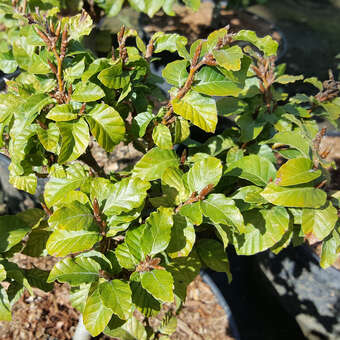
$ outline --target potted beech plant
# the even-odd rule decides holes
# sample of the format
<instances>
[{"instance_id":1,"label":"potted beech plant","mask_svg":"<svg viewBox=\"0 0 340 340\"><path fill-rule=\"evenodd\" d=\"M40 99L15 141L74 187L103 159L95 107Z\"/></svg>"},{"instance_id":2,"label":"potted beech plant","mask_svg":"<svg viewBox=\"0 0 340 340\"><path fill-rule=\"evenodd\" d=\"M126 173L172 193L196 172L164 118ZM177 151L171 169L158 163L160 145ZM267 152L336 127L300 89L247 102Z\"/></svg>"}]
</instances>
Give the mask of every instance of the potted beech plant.
<instances>
[{"instance_id":1,"label":"potted beech plant","mask_svg":"<svg viewBox=\"0 0 340 340\"><path fill-rule=\"evenodd\" d=\"M227 273L231 281L226 248L233 245L239 255L251 255L270 249L276 253L288 246L297 235L313 235L320 240L337 242L338 206L323 189L329 179L325 154L320 145L324 132L319 130L314 118L321 114L333 122L338 118L337 84L333 81L322 84L318 80L284 74L274 63L278 45L271 37L258 38L254 32L244 30L234 34L222 28L188 46L186 38L177 34L156 33L146 45L134 30L122 28L117 36L118 44L107 58L98 58L82 46L82 38L91 32L93 21L85 11L73 17L57 17L58 9L30 10L30 2L0 3L1 16L10 24L3 32L1 44L8 62L21 68L20 76L8 82L6 92L0 95L0 123L3 147L10 157L10 182L18 189L35 194L38 178L46 178L47 182L41 200L41 209L30 209L20 214L0 217L0 279L10 285L1 287L0 316L2 320L11 320L11 308L26 288L36 286L42 289L54 281L71 284L74 304L83 315L85 327L94 337L102 332L112 337L124 339L129 335L141 340L168 336L176 314L167 316L159 329L151 329L149 318L158 314L162 304L176 301L179 310L185 300L186 288L203 267ZM143 155L129 170L107 174L96 162L89 147L90 140L94 140L109 153L121 142L133 144ZM20 251L29 256L53 255L61 259L49 273L36 269L34 273L23 270L9 259ZM163 71L163 78L173 86L169 92L170 100L158 87L159 78L150 73L150 63L164 50L179 53L180 59L168 64ZM236 125L202 143L190 140L190 127L194 126L213 134L219 118L233 115ZM283 87L297 81L311 82L320 89L313 98L302 94L289 98ZM330 263L339 247L327 247L322 256ZM173 150L178 143L186 146L179 155ZM135 318L135 310L144 316L142 321ZM134 38L135 45L127 45L128 38Z\"/></svg>"}]
</instances>

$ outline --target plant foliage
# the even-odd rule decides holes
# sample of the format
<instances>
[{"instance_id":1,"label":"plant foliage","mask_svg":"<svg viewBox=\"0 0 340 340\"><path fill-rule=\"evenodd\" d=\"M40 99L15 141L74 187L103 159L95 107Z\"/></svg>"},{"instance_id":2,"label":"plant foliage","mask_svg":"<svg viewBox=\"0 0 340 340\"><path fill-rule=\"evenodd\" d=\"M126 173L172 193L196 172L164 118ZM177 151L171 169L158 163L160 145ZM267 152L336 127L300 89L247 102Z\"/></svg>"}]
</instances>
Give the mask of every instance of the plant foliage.
<instances>
[{"instance_id":1,"label":"plant foliage","mask_svg":"<svg viewBox=\"0 0 340 340\"><path fill-rule=\"evenodd\" d=\"M239 255L250 255L270 249L276 253L290 244L314 238L324 242L320 263L325 267L332 264L340 247L338 212L339 194L324 191L329 179L327 153L320 145L325 130L319 130L314 118L322 115L335 125L340 113L339 86L332 78L324 83L311 79L303 80L316 86L316 95L309 97L301 93L289 98L284 86L304 78L282 74L282 67L275 67L277 43L269 37L259 38L254 32L244 31L234 34L223 28L187 47L187 39L176 34L157 33L145 44L134 30L122 28L117 37L118 47L106 58L98 58L82 45L82 38L91 33L93 22L86 12L68 17L57 17L56 1L51 0L39 11L31 11L30 5L25 9L2 1L0 11L6 29L1 32L1 70L13 73L19 66L20 74L13 80L7 81L7 91L0 95L0 125L2 146L11 155L10 182L18 189L35 194L39 177L47 181L41 200L42 209L32 209L13 216L0 216L0 280L9 282L9 290L1 289L0 319L10 320L12 307L24 290L36 286L47 291L53 281L66 282L72 286L72 301L83 315L86 328L95 336L102 332L120 339L152 339L149 326L145 326L133 316L136 309L147 318L158 314L161 304L176 301L179 307L185 299L186 287L204 266L231 275L225 248L234 247ZM94 141L107 152L113 151L119 143L131 144L144 155L127 170L105 173L92 156L91 149ZM36 280L32 281L28 273L9 260L16 251L31 256L51 255L62 257L49 273L36 269ZM172 87L168 99L159 86L162 80L151 72L150 67L158 51L177 51L180 59L166 65L162 76ZM208 133L214 133L221 121L223 133L213 135L203 143L193 140L190 129L194 126ZM129 1L141 10L142 3L166 7L171 1ZM155 333L167 335L174 322L169 317ZM127 38L134 38L137 44L127 45ZM194 7L199 2L186 1ZM227 119L232 114L234 123Z\"/></svg>"}]
</instances>

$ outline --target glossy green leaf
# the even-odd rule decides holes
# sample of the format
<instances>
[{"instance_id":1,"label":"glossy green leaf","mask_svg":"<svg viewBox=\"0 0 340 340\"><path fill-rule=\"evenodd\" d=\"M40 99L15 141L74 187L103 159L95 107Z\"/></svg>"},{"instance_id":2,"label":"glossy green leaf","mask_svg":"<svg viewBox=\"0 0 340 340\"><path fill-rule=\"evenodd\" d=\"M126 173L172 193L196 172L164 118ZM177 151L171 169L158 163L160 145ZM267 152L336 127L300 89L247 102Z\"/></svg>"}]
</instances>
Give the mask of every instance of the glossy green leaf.
<instances>
[{"instance_id":1,"label":"glossy green leaf","mask_svg":"<svg viewBox=\"0 0 340 340\"><path fill-rule=\"evenodd\" d=\"M140 280L140 274L136 273L137 275L133 274L130 278L130 283L132 294L132 302L138 309L142 314L148 317L152 316L156 316L159 312L161 308L160 303L146 290L142 286Z\"/></svg>"},{"instance_id":2,"label":"glossy green leaf","mask_svg":"<svg viewBox=\"0 0 340 340\"><path fill-rule=\"evenodd\" d=\"M46 203L48 207L50 207L58 202L63 199L66 194L78 188L83 184L84 184L87 179L86 177L78 176L80 177L62 178L51 178L50 180L46 185L44 194L44 198Z\"/></svg>"},{"instance_id":3,"label":"glossy green leaf","mask_svg":"<svg viewBox=\"0 0 340 340\"><path fill-rule=\"evenodd\" d=\"M46 129L41 128L41 127L37 129L37 133L40 143L44 146L45 150L53 153L57 153L58 149L58 144L60 136L59 130L56 124L54 123L49 123L48 128Z\"/></svg>"},{"instance_id":4,"label":"glossy green leaf","mask_svg":"<svg viewBox=\"0 0 340 340\"><path fill-rule=\"evenodd\" d=\"M165 150L158 148L153 148L144 155L140 161L138 161L133 170L133 175L142 179L143 180L150 181L155 180L161 178L165 170L170 167L178 167L179 163L177 158L174 152L170 150Z\"/></svg>"},{"instance_id":5,"label":"glossy green leaf","mask_svg":"<svg viewBox=\"0 0 340 340\"><path fill-rule=\"evenodd\" d=\"M146 340L148 339L146 330L141 322L137 320L133 315L129 320L120 327L118 326L117 328L117 322L110 322L106 328L105 327L104 333L107 335L117 339L136 340Z\"/></svg>"},{"instance_id":6,"label":"glossy green leaf","mask_svg":"<svg viewBox=\"0 0 340 340\"><path fill-rule=\"evenodd\" d=\"M216 186L218 183L222 175L222 165L220 160L214 157L209 157L195 163L189 171L187 177L187 181L190 193L196 192L199 193L207 186L211 184L211 185Z\"/></svg>"},{"instance_id":7,"label":"glossy green leaf","mask_svg":"<svg viewBox=\"0 0 340 340\"><path fill-rule=\"evenodd\" d=\"M7 293L4 287L1 287L0 290L0 320L5 321L11 321L12 319L11 312L11 308Z\"/></svg>"},{"instance_id":8,"label":"glossy green leaf","mask_svg":"<svg viewBox=\"0 0 340 340\"><path fill-rule=\"evenodd\" d=\"M29 237L22 252L24 254L33 257L39 257L43 255L44 251L46 248L46 244L51 232L50 232L46 230L42 230L36 229L38 230L33 230L29 235Z\"/></svg>"},{"instance_id":9,"label":"glossy green leaf","mask_svg":"<svg viewBox=\"0 0 340 340\"><path fill-rule=\"evenodd\" d=\"M200 81L192 87L194 91L207 95L214 96L237 96L242 90L239 84L231 79L229 79L214 67L204 67L196 74L195 80Z\"/></svg>"},{"instance_id":10,"label":"glossy green leaf","mask_svg":"<svg viewBox=\"0 0 340 340\"><path fill-rule=\"evenodd\" d=\"M55 211L49 218L49 225L56 229L74 230L73 231L79 230L88 229L94 222L93 212L89 208L88 206L83 204L78 201L74 201L74 202Z\"/></svg>"},{"instance_id":11,"label":"glossy green leaf","mask_svg":"<svg viewBox=\"0 0 340 340\"><path fill-rule=\"evenodd\" d=\"M182 171L177 168L172 168L168 167L164 172L162 178L162 184L170 187L174 189L178 192L178 197L180 202L184 201L188 198L190 194L186 184L183 178L183 174Z\"/></svg>"},{"instance_id":12,"label":"glossy green leaf","mask_svg":"<svg viewBox=\"0 0 340 340\"><path fill-rule=\"evenodd\" d=\"M198 225L202 224L203 220L203 216L200 202L195 202L195 203L184 205L181 208L179 212L179 214L188 218L194 225Z\"/></svg>"},{"instance_id":13,"label":"glossy green leaf","mask_svg":"<svg viewBox=\"0 0 340 340\"><path fill-rule=\"evenodd\" d=\"M142 247L145 253L149 255L154 255L159 253L166 249L169 244L171 236L171 231L173 224L173 217L172 219L173 211L171 208L160 207L157 212L152 213L146 221L146 226L142 240Z\"/></svg>"},{"instance_id":14,"label":"glossy green leaf","mask_svg":"<svg viewBox=\"0 0 340 340\"><path fill-rule=\"evenodd\" d=\"M118 262L120 266L129 270L134 270L137 264L139 263L134 257L131 253L126 243L121 243L116 247L115 252L116 257Z\"/></svg>"},{"instance_id":15,"label":"glossy green leaf","mask_svg":"<svg viewBox=\"0 0 340 340\"><path fill-rule=\"evenodd\" d=\"M37 186L37 179L36 175L32 174L25 176L10 176L9 181L9 183L13 185L16 189L22 190L31 194L35 194Z\"/></svg>"},{"instance_id":16,"label":"glossy green leaf","mask_svg":"<svg viewBox=\"0 0 340 340\"><path fill-rule=\"evenodd\" d=\"M173 215L173 226L171 230L171 239L169 244L166 250L168 254L171 258L184 257L188 256L192 249L194 245L196 238L195 229L192 223L186 218L180 215Z\"/></svg>"},{"instance_id":17,"label":"glossy green leaf","mask_svg":"<svg viewBox=\"0 0 340 340\"><path fill-rule=\"evenodd\" d=\"M98 231L86 230L80 230L76 231L74 230L70 231L68 230L58 229L51 234L47 242L46 247L49 254L55 256L60 256L60 257L86 250L91 249L95 244L101 240L101 236Z\"/></svg>"},{"instance_id":18,"label":"glossy green leaf","mask_svg":"<svg viewBox=\"0 0 340 340\"><path fill-rule=\"evenodd\" d=\"M171 133L168 127L162 124L158 124L153 130L152 137L154 141L154 142L159 148L164 149L171 150L173 147L172 138Z\"/></svg>"},{"instance_id":19,"label":"glossy green leaf","mask_svg":"<svg viewBox=\"0 0 340 340\"><path fill-rule=\"evenodd\" d=\"M205 216L210 218L210 220L216 224L222 224L236 227L240 233L244 232L244 224L243 217L239 210L236 206L234 200L226 197L222 194L210 194L208 198L201 202L202 210Z\"/></svg>"},{"instance_id":20,"label":"glossy green leaf","mask_svg":"<svg viewBox=\"0 0 340 340\"><path fill-rule=\"evenodd\" d=\"M90 15L85 12L84 13L75 15L75 16L64 19L68 24L68 28L69 36L70 39L78 40L82 37L90 34L92 30L93 24L93 22L90 16Z\"/></svg>"},{"instance_id":21,"label":"glossy green leaf","mask_svg":"<svg viewBox=\"0 0 340 340\"><path fill-rule=\"evenodd\" d=\"M273 39L272 37L268 35L262 38L257 37L256 33L254 31L246 30L241 30L235 35L234 39L236 40L240 40L252 43L253 44L258 48L265 53L266 56L276 55L278 47L278 42L274 40Z\"/></svg>"},{"instance_id":22,"label":"glossy green leaf","mask_svg":"<svg viewBox=\"0 0 340 340\"><path fill-rule=\"evenodd\" d=\"M119 214L123 212L128 212L135 208L137 208L142 205L147 195L147 191L150 187L149 183L138 178L126 178L116 183L113 187L104 207L103 212L107 215L115 215Z\"/></svg>"},{"instance_id":23,"label":"glossy green leaf","mask_svg":"<svg viewBox=\"0 0 340 340\"><path fill-rule=\"evenodd\" d=\"M302 135L300 131L296 130L294 131L280 132L274 135L274 137L270 139L267 143L276 143L288 145L296 149L301 152L304 157L309 158L311 150L310 149L310 145L307 139Z\"/></svg>"},{"instance_id":24,"label":"glossy green leaf","mask_svg":"<svg viewBox=\"0 0 340 340\"><path fill-rule=\"evenodd\" d=\"M81 118L76 122L58 122L57 125L60 131L62 139L61 147L58 159L59 164L61 164L75 160L84 153L88 145L90 137L89 134L89 129L87 124L83 118Z\"/></svg>"},{"instance_id":25,"label":"glossy green leaf","mask_svg":"<svg viewBox=\"0 0 340 340\"><path fill-rule=\"evenodd\" d=\"M82 102L89 102L96 101L104 97L105 95L104 91L97 85L93 83L87 82L85 83L80 83L76 88L72 95L72 99L75 101Z\"/></svg>"},{"instance_id":26,"label":"glossy green leaf","mask_svg":"<svg viewBox=\"0 0 340 340\"><path fill-rule=\"evenodd\" d=\"M242 114L237 120L237 125L240 127L241 131L240 141L244 143L246 143L250 141L252 141L258 137L263 130L265 126L266 122L259 118L255 119L254 118L252 113L245 113L247 114Z\"/></svg>"},{"instance_id":27,"label":"glossy green leaf","mask_svg":"<svg viewBox=\"0 0 340 340\"><path fill-rule=\"evenodd\" d=\"M323 242L321 255L320 262L321 267L325 269L334 264L338 256L340 248L340 236L337 230L335 228L332 233L327 236Z\"/></svg>"},{"instance_id":28,"label":"glossy green leaf","mask_svg":"<svg viewBox=\"0 0 340 340\"><path fill-rule=\"evenodd\" d=\"M105 328L109 322L113 314L112 310L104 305L101 298L100 292L98 286L88 297L86 303L83 314L83 319L86 329L90 332L92 336L96 336L100 334Z\"/></svg>"},{"instance_id":29,"label":"glossy green leaf","mask_svg":"<svg viewBox=\"0 0 340 340\"><path fill-rule=\"evenodd\" d=\"M60 104L62 105L57 105L51 109L48 113L46 117L49 119L56 121L68 121L76 119L78 115L74 112L72 105L68 104Z\"/></svg>"},{"instance_id":30,"label":"glossy green leaf","mask_svg":"<svg viewBox=\"0 0 340 340\"><path fill-rule=\"evenodd\" d=\"M190 121L195 125L199 127L207 132L214 132L216 127L217 121L217 114L216 103L211 97L205 96L193 91L186 94L183 98L179 99L176 98L172 100L172 105L175 113Z\"/></svg>"},{"instance_id":31,"label":"glossy green leaf","mask_svg":"<svg viewBox=\"0 0 340 340\"><path fill-rule=\"evenodd\" d=\"M143 225L135 226L134 227L129 229L126 233L125 240L125 242L129 250L129 251L135 259L139 262L144 261L147 254L144 250L142 246L142 239L143 239L146 226L144 223Z\"/></svg>"},{"instance_id":32,"label":"glossy green leaf","mask_svg":"<svg viewBox=\"0 0 340 340\"><path fill-rule=\"evenodd\" d=\"M234 71L239 71L241 67L241 60L243 56L243 53L242 49L238 46L236 45L229 48L226 48L213 50L213 54L216 60L217 64L221 66L227 70Z\"/></svg>"},{"instance_id":33,"label":"glossy green leaf","mask_svg":"<svg viewBox=\"0 0 340 340\"><path fill-rule=\"evenodd\" d=\"M75 286L85 283L95 282L99 278L99 274L100 266L97 262L90 258L84 257L79 257L75 258L66 258L56 263L52 269L48 278L48 282L52 282L56 280L60 282L68 282L70 285Z\"/></svg>"},{"instance_id":34,"label":"glossy green leaf","mask_svg":"<svg viewBox=\"0 0 340 340\"><path fill-rule=\"evenodd\" d=\"M162 302L170 302L170 303L174 301L173 286L173 279L172 275L168 272L164 270L153 270L149 272L145 272L141 273L141 281L142 287L148 291L154 297Z\"/></svg>"},{"instance_id":35,"label":"glossy green leaf","mask_svg":"<svg viewBox=\"0 0 340 340\"><path fill-rule=\"evenodd\" d=\"M130 81L130 77L128 73L127 72L122 70L122 63L118 61L116 64L108 68L103 70L99 73L98 78L106 87L113 89L120 89L124 88L128 85Z\"/></svg>"},{"instance_id":36,"label":"glossy green leaf","mask_svg":"<svg viewBox=\"0 0 340 340\"><path fill-rule=\"evenodd\" d=\"M295 75L287 75L285 74L280 76L274 81L277 83L284 84L293 83L297 81L305 79L303 75L293 76Z\"/></svg>"},{"instance_id":37,"label":"glossy green leaf","mask_svg":"<svg viewBox=\"0 0 340 340\"><path fill-rule=\"evenodd\" d=\"M287 207L308 208L318 208L324 205L326 201L327 195L324 191L311 187L297 188L281 187L273 183L270 183L261 194L267 201L273 204Z\"/></svg>"},{"instance_id":38,"label":"glossy green leaf","mask_svg":"<svg viewBox=\"0 0 340 340\"><path fill-rule=\"evenodd\" d=\"M132 293L130 287L128 283L121 280L116 279L111 281L102 283L99 286L100 293L102 302L106 307L111 309L113 313L123 320L127 320L131 316L132 308L132 302L131 297Z\"/></svg>"},{"instance_id":39,"label":"glossy green leaf","mask_svg":"<svg viewBox=\"0 0 340 340\"><path fill-rule=\"evenodd\" d=\"M239 255L252 255L265 250L271 247L280 241L289 228L289 215L286 209L282 207L274 207L270 209L257 210L255 209L243 213L245 224L245 233L240 235L234 234L234 245L236 250Z\"/></svg>"},{"instance_id":40,"label":"glossy green leaf","mask_svg":"<svg viewBox=\"0 0 340 340\"><path fill-rule=\"evenodd\" d=\"M172 34L163 34L158 37L155 41L155 46L154 51L155 53L159 53L166 50L170 52L176 52L177 48L177 45L180 44L185 46L187 43L187 39L184 37L176 33Z\"/></svg>"},{"instance_id":41,"label":"glossy green leaf","mask_svg":"<svg viewBox=\"0 0 340 340\"><path fill-rule=\"evenodd\" d=\"M186 60L176 60L166 65L162 72L162 75L168 83L175 86L179 88L183 86L185 82L189 75L187 71L188 61Z\"/></svg>"},{"instance_id":42,"label":"glossy green leaf","mask_svg":"<svg viewBox=\"0 0 340 340\"><path fill-rule=\"evenodd\" d=\"M125 125L123 120L117 111L111 107L107 105L102 103L95 106L93 110L90 111L86 118L89 123L91 132L98 142L107 152L111 152L118 143L124 139L125 133Z\"/></svg>"},{"instance_id":43,"label":"glossy green leaf","mask_svg":"<svg viewBox=\"0 0 340 340\"><path fill-rule=\"evenodd\" d=\"M319 170L313 169L313 163L310 159L304 158L297 158L286 161L286 163L281 166L277 173L276 183L281 186L291 186L310 182L317 178L321 176L321 171Z\"/></svg>"},{"instance_id":44,"label":"glossy green leaf","mask_svg":"<svg viewBox=\"0 0 340 340\"><path fill-rule=\"evenodd\" d=\"M155 117L152 113L153 112L146 111L141 113L140 113L134 117L132 125L132 129L137 132L134 133L139 137L143 137L145 135L146 131L147 128L149 124Z\"/></svg>"},{"instance_id":45,"label":"glossy green leaf","mask_svg":"<svg viewBox=\"0 0 340 340\"><path fill-rule=\"evenodd\" d=\"M319 209L303 209L302 216L302 222L301 226L303 231L306 236L313 234L317 239L322 240L330 234L334 227L338 219L338 215L337 210L329 201L326 206Z\"/></svg>"},{"instance_id":46,"label":"glossy green leaf","mask_svg":"<svg viewBox=\"0 0 340 340\"><path fill-rule=\"evenodd\" d=\"M241 159L230 164L225 174L231 176L233 176L245 179L259 186L265 186L269 181L274 179L276 175L276 170L274 166L268 159L255 155L251 155L241 158Z\"/></svg>"}]
</instances>

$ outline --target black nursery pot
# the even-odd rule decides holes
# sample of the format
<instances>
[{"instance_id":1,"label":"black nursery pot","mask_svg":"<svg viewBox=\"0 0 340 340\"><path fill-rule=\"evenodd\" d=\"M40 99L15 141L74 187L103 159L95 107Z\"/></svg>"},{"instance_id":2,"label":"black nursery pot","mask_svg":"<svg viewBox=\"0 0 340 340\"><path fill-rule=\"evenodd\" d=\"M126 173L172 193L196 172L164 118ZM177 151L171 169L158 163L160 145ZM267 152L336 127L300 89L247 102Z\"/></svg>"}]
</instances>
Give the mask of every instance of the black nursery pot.
<instances>
[{"instance_id":1,"label":"black nursery pot","mask_svg":"<svg viewBox=\"0 0 340 340\"><path fill-rule=\"evenodd\" d=\"M256 261L260 270L267 280L269 288L275 291L280 303L289 314L295 318L300 327L307 339L326 339L333 340L340 339L340 271L332 267L326 269L322 269L319 264L319 260L316 254L312 252L311 248L305 245L297 247L289 247L276 255L268 251L260 254L256 256Z\"/></svg>"}]
</instances>

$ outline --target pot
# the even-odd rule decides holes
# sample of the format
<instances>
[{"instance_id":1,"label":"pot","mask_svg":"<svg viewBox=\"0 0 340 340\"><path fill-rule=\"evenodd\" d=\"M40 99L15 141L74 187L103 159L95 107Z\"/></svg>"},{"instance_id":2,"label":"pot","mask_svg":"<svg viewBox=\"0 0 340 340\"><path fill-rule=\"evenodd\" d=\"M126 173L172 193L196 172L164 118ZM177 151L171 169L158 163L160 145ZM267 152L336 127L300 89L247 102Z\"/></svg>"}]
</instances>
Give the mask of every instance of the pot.
<instances>
[{"instance_id":1,"label":"pot","mask_svg":"<svg viewBox=\"0 0 340 340\"><path fill-rule=\"evenodd\" d=\"M319 264L319 259L315 253L306 244L298 247L289 247L276 255L269 252L265 252L256 256L256 261L261 272L271 285L271 289L274 290L281 304L290 315L295 318L307 339L315 340L324 339L335 340L340 338L340 271L332 267L326 269L322 269Z\"/></svg>"}]
</instances>

